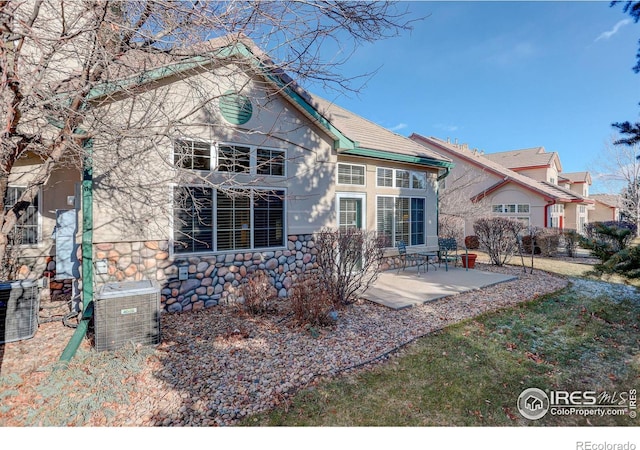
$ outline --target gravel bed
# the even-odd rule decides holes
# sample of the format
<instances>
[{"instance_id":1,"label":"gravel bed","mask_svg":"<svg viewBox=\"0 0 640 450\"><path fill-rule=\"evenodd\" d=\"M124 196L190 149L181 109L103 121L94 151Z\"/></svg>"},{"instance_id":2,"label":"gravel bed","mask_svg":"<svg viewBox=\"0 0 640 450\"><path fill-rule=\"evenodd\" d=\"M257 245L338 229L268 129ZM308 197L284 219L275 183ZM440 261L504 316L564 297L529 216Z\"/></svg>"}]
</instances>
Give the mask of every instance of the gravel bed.
<instances>
[{"instance_id":1,"label":"gravel bed","mask_svg":"<svg viewBox=\"0 0 640 450\"><path fill-rule=\"evenodd\" d=\"M304 329L294 326L287 316L254 317L243 314L233 308L216 307L195 312L162 315L162 342L148 359L141 373L122 375L123 380L134 379L138 389L129 394L129 403L109 405L114 415L94 414L86 425L101 426L233 426L239 419L280 405L300 389L326 377L372 367L417 338L452 324L488 311L507 307L565 287L568 279L538 271L525 275L521 268L489 266L479 263L477 269L518 275L519 279L486 288L433 301L423 305L397 311L365 301L357 303L341 311L335 326L319 329ZM52 341L40 335L46 331L41 328L34 339L5 345L2 373L21 372L24 380L16 397L7 396L5 411L0 410L0 426L21 426L26 403L43 376L43 365L54 361L61 354L50 346L48 358L39 344ZM50 331L60 333L52 324L47 324Z\"/></svg>"}]
</instances>

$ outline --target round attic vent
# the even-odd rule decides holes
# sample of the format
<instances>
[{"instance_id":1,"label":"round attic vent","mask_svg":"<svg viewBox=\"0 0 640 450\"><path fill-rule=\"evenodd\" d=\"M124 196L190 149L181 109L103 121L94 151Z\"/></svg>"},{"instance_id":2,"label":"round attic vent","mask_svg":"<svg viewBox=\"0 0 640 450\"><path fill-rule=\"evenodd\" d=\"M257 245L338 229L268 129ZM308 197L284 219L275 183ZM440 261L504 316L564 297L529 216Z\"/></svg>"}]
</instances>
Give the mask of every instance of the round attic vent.
<instances>
[{"instance_id":1,"label":"round attic vent","mask_svg":"<svg viewBox=\"0 0 640 450\"><path fill-rule=\"evenodd\" d=\"M232 91L228 91L219 100L220 111L224 119L230 123L237 125L242 125L249 121L252 115L253 108L250 100L245 96Z\"/></svg>"}]
</instances>

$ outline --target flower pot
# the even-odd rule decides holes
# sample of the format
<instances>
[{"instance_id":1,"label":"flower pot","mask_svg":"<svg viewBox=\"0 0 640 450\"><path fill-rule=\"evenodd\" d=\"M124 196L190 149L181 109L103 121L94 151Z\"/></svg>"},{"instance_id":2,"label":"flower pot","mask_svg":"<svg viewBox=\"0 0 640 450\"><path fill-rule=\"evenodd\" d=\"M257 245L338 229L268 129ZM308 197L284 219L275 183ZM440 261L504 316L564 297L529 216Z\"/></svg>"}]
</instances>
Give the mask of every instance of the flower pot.
<instances>
[{"instance_id":1,"label":"flower pot","mask_svg":"<svg viewBox=\"0 0 640 450\"><path fill-rule=\"evenodd\" d=\"M462 263L463 267L472 269L475 267L475 263L477 256L477 254L469 253L469 254L461 256Z\"/></svg>"}]
</instances>

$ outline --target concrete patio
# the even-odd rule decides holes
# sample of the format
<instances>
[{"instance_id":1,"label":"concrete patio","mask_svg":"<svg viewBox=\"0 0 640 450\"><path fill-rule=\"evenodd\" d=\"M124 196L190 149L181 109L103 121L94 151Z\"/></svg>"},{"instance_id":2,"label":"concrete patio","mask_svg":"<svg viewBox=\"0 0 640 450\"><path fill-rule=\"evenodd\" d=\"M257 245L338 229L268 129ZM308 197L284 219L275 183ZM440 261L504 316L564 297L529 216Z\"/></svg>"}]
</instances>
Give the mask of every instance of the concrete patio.
<instances>
[{"instance_id":1,"label":"concrete patio","mask_svg":"<svg viewBox=\"0 0 640 450\"><path fill-rule=\"evenodd\" d=\"M443 265L436 270L431 266L426 274L423 267L418 274L416 267L410 267L403 271L391 270L382 272L374 284L366 291L362 297L370 301L395 309L400 309L423 304L430 301L449 296L494 285L500 283L516 279L516 276L481 271L476 269L467 269L460 267L455 267L450 266L448 272Z\"/></svg>"}]
</instances>

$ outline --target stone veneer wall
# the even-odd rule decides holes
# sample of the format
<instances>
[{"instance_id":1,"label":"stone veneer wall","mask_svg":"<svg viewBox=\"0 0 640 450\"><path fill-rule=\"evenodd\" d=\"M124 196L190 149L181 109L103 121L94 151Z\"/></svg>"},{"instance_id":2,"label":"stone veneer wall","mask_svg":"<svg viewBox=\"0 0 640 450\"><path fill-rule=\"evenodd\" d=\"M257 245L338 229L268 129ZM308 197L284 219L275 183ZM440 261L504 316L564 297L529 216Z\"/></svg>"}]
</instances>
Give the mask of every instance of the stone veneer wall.
<instances>
[{"instance_id":1,"label":"stone veneer wall","mask_svg":"<svg viewBox=\"0 0 640 450\"><path fill-rule=\"evenodd\" d=\"M197 310L235 300L238 295L237 288L248 280L252 273L258 270L264 270L272 277L274 288L280 297L286 297L289 293L295 276L309 270L317 268L315 245L313 235L289 235L286 250L239 252L200 256L184 256L176 255L170 260L168 241L156 241L95 244L94 259L107 261L107 274L95 274L96 283L119 281L157 280L161 287L161 306L163 311L170 312ZM178 280L178 270L179 266L187 266L188 279L183 281Z\"/></svg>"}]
</instances>

